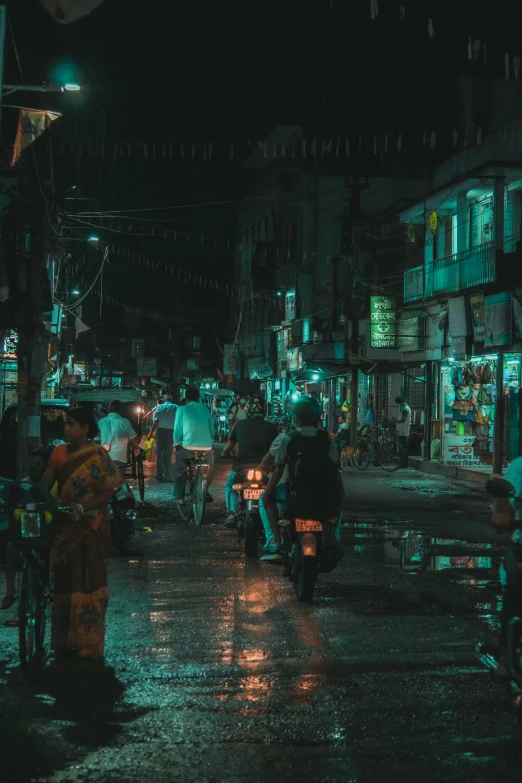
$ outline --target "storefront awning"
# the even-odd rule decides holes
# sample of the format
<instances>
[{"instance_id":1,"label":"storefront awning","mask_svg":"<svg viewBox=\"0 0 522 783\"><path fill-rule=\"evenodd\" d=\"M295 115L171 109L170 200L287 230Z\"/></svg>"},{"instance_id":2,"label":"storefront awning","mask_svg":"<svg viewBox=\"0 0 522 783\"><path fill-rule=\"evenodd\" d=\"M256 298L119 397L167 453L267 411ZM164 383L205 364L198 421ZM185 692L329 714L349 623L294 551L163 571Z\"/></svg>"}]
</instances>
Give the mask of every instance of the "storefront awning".
<instances>
[{"instance_id":1,"label":"storefront awning","mask_svg":"<svg viewBox=\"0 0 522 783\"><path fill-rule=\"evenodd\" d=\"M382 374L407 374L414 378L409 371L413 368L419 368L419 362L390 361L382 360L371 360L351 354L349 355L350 367L354 368L357 367L366 375Z\"/></svg>"},{"instance_id":2,"label":"storefront awning","mask_svg":"<svg viewBox=\"0 0 522 783\"><path fill-rule=\"evenodd\" d=\"M317 362L309 361L298 373L294 380L296 382L319 382L338 377L345 376L349 371L346 364L326 361Z\"/></svg>"}]
</instances>

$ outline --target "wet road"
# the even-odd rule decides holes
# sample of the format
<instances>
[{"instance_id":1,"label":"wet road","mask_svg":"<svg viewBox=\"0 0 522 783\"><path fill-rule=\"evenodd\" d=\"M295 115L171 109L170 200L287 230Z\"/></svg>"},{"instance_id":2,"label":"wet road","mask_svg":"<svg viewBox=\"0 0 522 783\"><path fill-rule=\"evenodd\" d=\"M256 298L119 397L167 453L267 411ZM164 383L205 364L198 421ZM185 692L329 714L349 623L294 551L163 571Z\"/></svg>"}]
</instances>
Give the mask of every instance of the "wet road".
<instances>
[{"instance_id":1,"label":"wet road","mask_svg":"<svg viewBox=\"0 0 522 783\"><path fill-rule=\"evenodd\" d=\"M16 629L1 627L0 705L23 727L29 726L32 751L22 764L28 779L58 783L78 781L133 783L164 780L195 782L270 781L475 781L521 781L520 742L503 688L478 666L473 651L477 640L496 635L499 594L497 567L503 541L487 527L487 500L480 489L406 471L389 476L376 471L346 475L348 498L342 540L348 549L340 568L322 578L314 605L298 605L292 585L284 581L279 567L244 560L236 536L219 525L225 513L217 486L206 526L195 530L172 518L169 486L151 486L140 517L153 531L139 534L144 558L111 558L106 667L56 672L49 668L33 683L24 682L16 662ZM225 465L220 464L216 483L223 486Z\"/></svg>"}]
</instances>

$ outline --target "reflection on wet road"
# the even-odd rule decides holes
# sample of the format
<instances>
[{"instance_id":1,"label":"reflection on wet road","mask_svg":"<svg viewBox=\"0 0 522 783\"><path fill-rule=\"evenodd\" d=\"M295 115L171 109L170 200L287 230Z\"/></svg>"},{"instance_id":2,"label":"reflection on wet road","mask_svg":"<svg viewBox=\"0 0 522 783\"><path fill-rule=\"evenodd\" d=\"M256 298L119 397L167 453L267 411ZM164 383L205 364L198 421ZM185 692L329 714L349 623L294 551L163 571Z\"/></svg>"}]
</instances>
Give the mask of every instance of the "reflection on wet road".
<instances>
[{"instance_id":1,"label":"reflection on wet road","mask_svg":"<svg viewBox=\"0 0 522 783\"><path fill-rule=\"evenodd\" d=\"M245 562L235 535L217 524L225 512L219 498L209 509L209 524L200 529L189 528L171 517L167 486L156 488L141 516L153 531L140 537L146 556L140 560L111 559L110 567L111 597L107 638L107 668L70 674L70 682L49 671L33 685L23 685L16 662L16 642L11 629L1 628L3 679L16 693L36 726L56 747L61 761L35 779L60 783L89 780L93 783L157 781L358 781L520 781L522 768L513 736L513 719L503 689L481 669L472 653L477 640L496 634L499 591L497 574L502 545L492 536L462 541L454 521L455 538L437 537L429 526L390 519L359 522L359 513L369 508L366 492L360 503L353 489L342 539L348 551L339 569L323 577L314 605L298 605L292 585L284 580L279 568L255 561ZM386 492L402 497L403 490L386 488Z\"/></svg>"}]
</instances>

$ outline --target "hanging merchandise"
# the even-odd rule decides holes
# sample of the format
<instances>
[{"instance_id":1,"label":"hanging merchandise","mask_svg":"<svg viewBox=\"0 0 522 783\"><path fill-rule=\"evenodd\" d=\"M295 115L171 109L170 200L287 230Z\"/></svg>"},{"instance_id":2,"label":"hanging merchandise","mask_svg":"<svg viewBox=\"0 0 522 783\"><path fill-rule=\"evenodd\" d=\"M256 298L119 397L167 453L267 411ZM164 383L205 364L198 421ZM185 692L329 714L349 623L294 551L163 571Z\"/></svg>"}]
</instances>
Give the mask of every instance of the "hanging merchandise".
<instances>
[{"instance_id":1,"label":"hanging merchandise","mask_svg":"<svg viewBox=\"0 0 522 783\"><path fill-rule=\"evenodd\" d=\"M463 373L463 386L471 386L478 382L478 376L474 369L470 361L465 367Z\"/></svg>"},{"instance_id":2,"label":"hanging merchandise","mask_svg":"<svg viewBox=\"0 0 522 783\"><path fill-rule=\"evenodd\" d=\"M473 398L473 388L466 386L462 386L455 389L455 399L453 405L453 420L460 422L470 422L475 420L476 414L476 407Z\"/></svg>"},{"instance_id":3,"label":"hanging merchandise","mask_svg":"<svg viewBox=\"0 0 522 783\"><path fill-rule=\"evenodd\" d=\"M442 450L444 463L464 467L478 468L492 464L492 445L495 434L495 416L497 397L497 388L495 380L497 375L497 356L482 356L441 366L440 395ZM505 354L503 358L503 391L506 409L504 421L503 440L505 457L510 460L518 456L518 423L519 419L518 398L521 387L521 357L516 354Z\"/></svg>"},{"instance_id":4,"label":"hanging merchandise","mask_svg":"<svg viewBox=\"0 0 522 783\"><path fill-rule=\"evenodd\" d=\"M462 367L459 365L457 365L453 373L452 378L452 385L455 387L459 387L464 385L464 379Z\"/></svg>"}]
</instances>

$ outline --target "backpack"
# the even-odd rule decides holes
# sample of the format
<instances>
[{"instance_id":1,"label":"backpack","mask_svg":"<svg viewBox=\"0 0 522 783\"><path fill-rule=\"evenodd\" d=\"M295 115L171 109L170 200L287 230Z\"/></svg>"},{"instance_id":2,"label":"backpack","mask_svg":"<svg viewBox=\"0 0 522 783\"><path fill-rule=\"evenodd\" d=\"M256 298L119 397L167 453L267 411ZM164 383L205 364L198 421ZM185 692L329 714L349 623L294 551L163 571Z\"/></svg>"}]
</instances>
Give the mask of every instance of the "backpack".
<instances>
[{"instance_id":1,"label":"backpack","mask_svg":"<svg viewBox=\"0 0 522 783\"><path fill-rule=\"evenodd\" d=\"M326 432L318 431L316 436L304 436L297 430L289 433L290 441L287 447L289 478L289 498L288 507L291 515L308 519L327 520L338 513L341 497L338 471L330 456L330 439Z\"/></svg>"}]
</instances>

